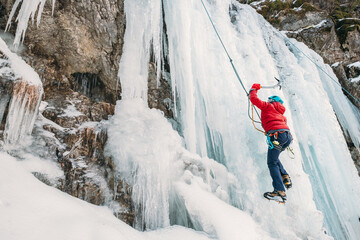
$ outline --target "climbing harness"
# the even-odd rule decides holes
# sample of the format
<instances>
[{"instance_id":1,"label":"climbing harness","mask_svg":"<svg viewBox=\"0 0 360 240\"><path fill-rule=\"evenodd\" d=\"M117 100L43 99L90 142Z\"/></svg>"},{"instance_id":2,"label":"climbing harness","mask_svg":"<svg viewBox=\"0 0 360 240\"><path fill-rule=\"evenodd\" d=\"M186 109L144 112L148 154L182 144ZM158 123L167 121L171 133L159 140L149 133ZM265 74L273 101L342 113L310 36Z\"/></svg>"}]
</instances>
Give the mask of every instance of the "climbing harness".
<instances>
[{"instance_id":1,"label":"climbing harness","mask_svg":"<svg viewBox=\"0 0 360 240\"><path fill-rule=\"evenodd\" d=\"M269 134L265 135L267 136L267 141L266 139L268 146L269 149L274 149L274 146L272 142L271 141Z\"/></svg>"},{"instance_id":2,"label":"climbing harness","mask_svg":"<svg viewBox=\"0 0 360 240\"><path fill-rule=\"evenodd\" d=\"M267 138L267 142L269 150L270 149L275 149L280 151L284 151L286 149L282 148L282 147L278 141L276 140L279 133L283 133L286 131L277 131L275 132L266 134ZM292 147L288 146L289 147L286 147L288 157L292 159L295 159L295 155L294 151ZM271 141L271 137L274 136L274 141ZM290 131L289 134L291 134Z\"/></svg>"},{"instance_id":3,"label":"climbing harness","mask_svg":"<svg viewBox=\"0 0 360 240\"><path fill-rule=\"evenodd\" d=\"M280 151L284 151L286 149L283 149L279 142L276 140L279 133L282 133L286 131L277 131L273 133L270 133L266 134L267 138L267 142L269 150L270 149L276 149ZM295 154L293 148L291 146L287 146L289 147L286 147L288 157L291 159L295 159ZM274 136L275 140L273 141L272 142L270 138L273 136ZM289 134L291 135L290 131ZM293 140L293 137L292 138Z\"/></svg>"},{"instance_id":4,"label":"climbing harness","mask_svg":"<svg viewBox=\"0 0 360 240\"><path fill-rule=\"evenodd\" d=\"M269 150L270 149L276 149L281 151L283 150L281 146L280 147L280 143L276 140L278 135L278 133L282 133L286 131L277 132L279 131L272 133L268 133L266 134L267 138L267 142ZM275 141L271 141L271 137L274 136Z\"/></svg>"}]
</instances>

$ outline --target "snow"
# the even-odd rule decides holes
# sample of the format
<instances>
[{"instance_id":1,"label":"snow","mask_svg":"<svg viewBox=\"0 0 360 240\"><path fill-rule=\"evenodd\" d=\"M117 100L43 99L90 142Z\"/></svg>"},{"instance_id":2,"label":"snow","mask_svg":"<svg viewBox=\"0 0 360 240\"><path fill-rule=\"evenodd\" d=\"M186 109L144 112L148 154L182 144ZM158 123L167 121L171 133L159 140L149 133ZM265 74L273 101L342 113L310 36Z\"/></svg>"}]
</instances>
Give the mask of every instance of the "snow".
<instances>
[{"instance_id":1,"label":"snow","mask_svg":"<svg viewBox=\"0 0 360 240\"><path fill-rule=\"evenodd\" d=\"M303 10L302 7L304 5L299 6L301 7L295 8L293 9L298 12Z\"/></svg>"},{"instance_id":2,"label":"snow","mask_svg":"<svg viewBox=\"0 0 360 240\"><path fill-rule=\"evenodd\" d=\"M96 206L83 201L44 184L38 180L24 168L22 164L12 157L4 152L0 152L0 210L1 214L0 221L0 239L13 240L23 239L32 240L61 240L65 239L70 240L84 240L99 239L110 240L114 239L133 240L159 240L164 239L177 240L184 236L196 240L208 240L209 238L204 234L178 226L151 232L142 233L135 230L113 216L111 211L106 207Z\"/></svg>"},{"instance_id":3,"label":"snow","mask_svg":"<svg viewBox=\"0 0 360 240\"><path fill-rule=\"evenodd\" d=\"M312 29L318 29L326 25L328 21L329 20L322 20L322 21L315 25L313 25L307 26L298 30L294 31L281 31L285 34L289 32L298 34L299 33L305 30Z\"/></svg>"},{"instance_id":4,"label":"snow","mask_svg":"<svg viewBox=\"0 0 360 240\"><path fill-rule=\"evenodd\" d=\"M354 67L356 68L359 68L360 70L360 61L356 61L358 62L355 62L346 66L349 68Z\"/></svg>"},{"instance_id":5,"label":"snow","mask_svg":"<svg viewBox=\"0 0 360 240\"><path fill-rule=\"evenodd\" d=\"M255 6L257 6L265 2L267 0L262 0L258 1L254 1L250 3L250 5Z\"/></svg>"},{"instance_id":6,"label":"snow","mask_svg":"<svg viewBox=\"0 0 360 240\"><path fill-rule=\"evenodd\" d=\"M345 18L337 20L340 22L340 21L349 20L359 20L360 22L360 18Z\"/></svg>"},{"instance_id":7,"label":"snow","mask_svg":"<svg viewBox=\"0 0 360 240\"><path fill-rule=\"evenodd\" d=\"M50 179L55 179L62 178L64 175L63 171L60 168L55 162L49 160L45 160L28 153L22 155L23 160L19 162L28 172L32 172L32 173L36 172L44 174Z\"/></svg>"},{"instance_id":8,"label":"snow","mask_svg":"<svg viewBox=\"0 0 360 240\"><path fill-rule=\"evenodd\" d=\"M76 109L76 107L73 103L69 101L69 106L68 104L66 109L64 109L64 113L58 116L61 117L67 117L74 118L79 116L83 116L84 114Z\"/></svg>"},{"instance_id":9,"label":"snow","mask_svg":"<svg viewBox=\"0 0 360 240\"><path fill-rule=\"evenodd\" d=\"M176 189L183 198L188 211L193 222L199 222L206 233L209 232L221 239L227 240L240 239L274 239L269 237L251 217L251 216L221 200L212 194L202 189L196 182L197 179L189 185L180 182L175 185Z\"/></svg>"},{"instance_id":10,"label":"snow","mask_svg":"<svg viewBox=\"0 0 360 240\"><path fill-rule=\"evenodd\" d=\"M350 80L350 81L354 83L358 83L360 80L360 76L357 77L348 79Z\"/></svg>"},{"instance_id":11,"label":"snow","mask_svg":"<svg viewBox=\"0 0 360 240\"><path fill-rule=\"evenodd\" d=\"M0 51L5 54L5 55L8 59L10 63L11 67L16 75L17 76L32 84L37 85L42 85L42 83L40 79L38 74L23 60L19 56L12 52L10 50L5 43L1 37L0 40Z\"/></svg>"},{"instance_id":12,"label":"snow","mask_svg":"<svg viewBox=\"0 0 360 240\"><path fill-rule=\"evenodd\" d=\"M335 62L337 63L334 63L330 66L333 68L337 68L340 64L340 62Z\"/></svg>"}]
</instances>

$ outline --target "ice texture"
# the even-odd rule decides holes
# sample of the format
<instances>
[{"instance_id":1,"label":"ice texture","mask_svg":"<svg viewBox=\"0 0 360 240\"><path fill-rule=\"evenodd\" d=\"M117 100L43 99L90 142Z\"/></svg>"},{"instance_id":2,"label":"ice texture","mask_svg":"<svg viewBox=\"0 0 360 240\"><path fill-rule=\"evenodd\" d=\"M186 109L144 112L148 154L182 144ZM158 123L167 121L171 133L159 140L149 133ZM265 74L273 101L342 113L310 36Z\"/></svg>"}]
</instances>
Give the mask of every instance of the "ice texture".
<instances>
[{"instance_id":1,"label":"ice texture","mask_svg":"<svg viewBox=\"0 0 360 240\"><path fill-rule=\"evenodd\" d=\"M157 77L159 80L161 68L162 48L162 31L163 27L162 14L162 0L140 0L138 1L125 1L125 6L127 29L124 38L124 50L121 59L118 75L121 82L122 90L121 97L125 99L141 97L146 101L147 97L147 81L150 56L153 53L153 60L157 66Z\"/></svg>"},{"instance_id":2,"label":"ice texture","mask_svg":"<svg viewBox=\"0 0 360 240\"><path fill-rule=\"evenodd\" d=\"M359 207L356 203L360 196L359 190L360 182L339 124L348 131L354 142L358 141L359 129L358 112L343 95L340 88L329 77L336 79L329 66L320 61L318 55L303 45L288 39L271 26L251 7L230 0L222 1L204 1L245 86L249 87L255 82L265 85L274 85L274 76L283 80L283 90L261 90L258 95L263 99L270 95L278 95L285 100L286 116L294 138L293 146L296 156L294 161L284 152L280 158L292 178L294 188L287 192L289 199L285 207L266 202L261 194L266 191L272 191L271 181L266 164L266 146L264 136L254 130L248 117L248 100L210 23L200 1L173 1L163 0L163 10L167 33L168 58L175 106L176 119L180 124L180 135L187 150L198 157L200 162L210 158L223 165L234 179L217 190L213 188L205 176L200 176L205 194L199 194L198 202L207 201L207 194L211 194L245 214L234 215L237 220L246 222L249 214L262 231L248 229L256 240L257 234L278 239L355 239L359 234ZM156 200L163 207L150 212L154 216L169 207L171 216L188 214L188 220L183 219L176 221L221 239L227 239L227 235L222 233L223 226L209 213L204 212L197 203L190 200L193 195L187 196L183 192L192 192L196 186L191 180L197 178L201 171L188 171L187 164L183 170L168 162L184 161L181 157L176 160L169 147L156 137L147 143L135 136L148 136L152 130L144 129L141 116L147 118L148 114L143 108L143 114L138 113L130 119L140 125L139 132L129 132L130 127L120 127L124 123L128 124L125 117L130 103L118 102L120 108L112 120L121 119L111 131L114 136L109 138L118 160L118 167L131 166L133 175L126 179L140 189L136 174L141 174L142 178L157 176L175 186L175 193L171 192L172 186L160 187L159 196L168 196L168 201ZM125 47L124 53L131 52L132 61L122 58L119 77L130 76L137 85L124 84L124 92L141 90L141 94L129 94L126 99L141 99L146 102L147 62L142 57L148 46L142 37L140 42L133 28L140 32L158 33L158 26L143 24L141 19L133 19L126 29L128 36L138 45ZM184 171L181 182L164 174L158 164L152 161L160 161L163 165L172 167L170 172ZM157 159L150 150L145 154L143 149L157 149L157 144L164 145L163 149L170 157ZM226 212L226 207L213 201L214 207ZM147 189L149 198L153 199L154 186ZM126 8L127 16L140 9ZM318 66L305 57L302 52L314 59ZM149 8L141 9L141 15L149 13ZM143 67L135 72L131 64ZM231 221L216 215L227 225ZM145 227L156 220L150 218L150 222L144 221ZM152 165L139 158L139 153L142 159L151 159ZM128 144L138 147L141 151L131 147L126 150ZM149 214L145 205L142 214ZM159 136L165 136L159 127ZM118 127L123 133L115 133ZM147 123L150 128L156 123ZM146 203L148 199L143 197L142 202ZM221 182L219 175L215 182ZM116 145L120 138L122 144Z\"/></svg>"}]
</instances>

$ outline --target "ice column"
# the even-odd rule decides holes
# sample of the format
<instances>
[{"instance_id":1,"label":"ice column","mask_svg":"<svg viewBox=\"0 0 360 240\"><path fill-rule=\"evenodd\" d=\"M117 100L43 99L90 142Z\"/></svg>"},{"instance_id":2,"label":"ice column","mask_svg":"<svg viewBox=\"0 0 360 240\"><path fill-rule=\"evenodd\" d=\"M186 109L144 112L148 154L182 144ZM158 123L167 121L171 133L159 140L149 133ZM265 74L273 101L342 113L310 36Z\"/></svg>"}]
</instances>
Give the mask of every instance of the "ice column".
<instances>
[{"instance_id":1,"label":"ice column","mask_svg":"<svg viewBox=\"0 0 360 240\"><path fill-rule=\"evenodd\" d=\"M161 0L127 0L125 3L126 23L127 22L125 35L124 38L124 49L121 60L118 76L121 82L122 92L122 99L126 99L141 98L147 101L147 92L148 66L151 54L153 53L155 61L157 65L158 77L160 76L162 48L162 31L163 27L162 20L162 5Z\"/></svg>"},{"instance_id":2,"label":"ice column","mask_svg":"<svg viewBox=\"0 0 360 240\"><path fill-rule=\"evenodd\" d=\"M109 132L109 140L107 148L114 160L121 177L132 186L132 200L135 210L135 227L139 229L154 229L170 225L169 212L170 171L172 162L175 158L173 143L179 141L179 137L175 134L170 125L160 112L154 109L150 110L147 106L148 74L149 60L155 61L159 79L161 71L162 37L163 24L162 17L162 0L125 0L126 30L124 38L124 46L118 74L122 89L122 100L117 103L116 109ZM171 135L175 136L173 140L167 139Z\"/></svg>"}]
</instances>

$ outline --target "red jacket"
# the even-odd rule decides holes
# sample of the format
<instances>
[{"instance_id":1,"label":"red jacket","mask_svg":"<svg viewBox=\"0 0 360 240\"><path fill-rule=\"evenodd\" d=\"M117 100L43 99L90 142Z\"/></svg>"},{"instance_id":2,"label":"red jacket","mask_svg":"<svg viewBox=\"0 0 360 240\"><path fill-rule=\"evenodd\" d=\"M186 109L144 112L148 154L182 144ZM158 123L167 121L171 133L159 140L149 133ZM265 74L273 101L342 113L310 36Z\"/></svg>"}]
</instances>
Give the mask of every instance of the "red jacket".
<instances>
[{"instance_id":1,"label":"red jacket","mask_svg":"<svg viewBox=\"0 0 360 240\"><path fill-rule=\"evenodd\" d=\"M272 103L261 101L257 96L257 90L252 90L250 93L250 101L257 107L261 110L261 122L263 127L266 132L268 132L271 130L286 129L290 129L287 125L287 120L285 116L283 116L283 115L285 111L285 107L279 102L272 102Z\"/></svg>"}]
</instances>

